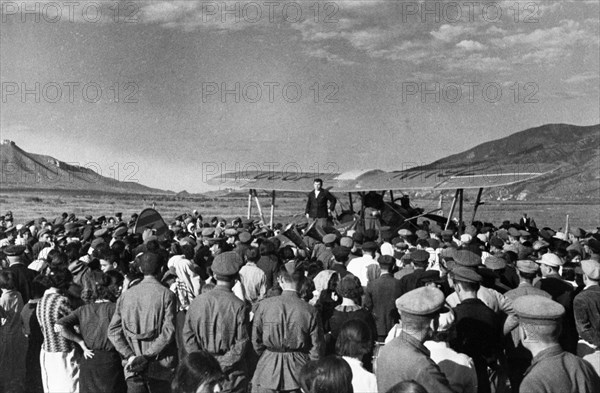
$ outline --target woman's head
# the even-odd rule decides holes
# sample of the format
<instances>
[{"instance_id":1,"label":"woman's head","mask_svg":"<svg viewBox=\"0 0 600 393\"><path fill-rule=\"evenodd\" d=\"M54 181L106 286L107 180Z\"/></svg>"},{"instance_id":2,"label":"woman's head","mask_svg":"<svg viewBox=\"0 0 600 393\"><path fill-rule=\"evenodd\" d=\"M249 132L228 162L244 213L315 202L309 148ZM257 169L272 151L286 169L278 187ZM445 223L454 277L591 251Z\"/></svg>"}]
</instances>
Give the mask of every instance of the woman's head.
<instances>
[{"instance_id":1,"label":"woman's head","mask_svg":"<svg viewBox=\"0 0 600 393\"><path fill-rule=\"evenodd\" d=\"M341 297L353 300L356 302L359 302L363 294L363 289L360 282L359 278L351 274L347 274L347 275L343 277L337 287L337 292Z\"/></svg>"},{"instance_id":2,"label":"woman's head","mask_svg":"<svg viewBox=\"0 0 600 393\"><path fill-rule=\"evenodd\" d=\"M4 270L5 271L0 271L0 288L3 289L8 290L12 290L16 289L14 273L12 271Z\"/></svg>"},{"instance_id":3,"label":"woman's head","mask_svg":"<svg viewBox=\"0 0 600 393\"><path fill-rule=\"evenodd\" d=\"M371 352L373 345L373 334L366 323L361 320L355 320L350 320L343 324L336 342L336 354L340 356L345 356L360 359L366 354Z\"/></svg>"},{"instance_id":4,"label":"woman's head","mask_svg":"<svg viewBox=\"0 0 600 393\"><path fill-rule=\"evenodd\" d=\"M177 369L176 374L171 386L173 393L211 393L220 391L220 382L226 378L219 364L215 358L207 352L203 351L189 353L181 362Z\"/></svg>"},{"instance_id":5,"label":"woman's head","mask_svg":"<svg viewBox=\"0 0 600 393\"><path fill-rule=\"evenodd\" d=\"M124 277L119 271L115 270L111 270L103 273L101 284L97 287L98 293L98 297L113 302L120 296L123 287Z\"/></svg>"},{"instance_id":6,"label":"woman's head","mask_svg":"<svg viewBox=\"0 0 600 393\"><path fill-rule=\"evenodd\" d=\"M339 357L335 356L328 356L318 360L308 362L302 369L300 373L300 382L301 388L304 393L353 393L353 388L351 383L352 379L352 372L350 367L346 361Z\"/></svg>"}]
</instances>

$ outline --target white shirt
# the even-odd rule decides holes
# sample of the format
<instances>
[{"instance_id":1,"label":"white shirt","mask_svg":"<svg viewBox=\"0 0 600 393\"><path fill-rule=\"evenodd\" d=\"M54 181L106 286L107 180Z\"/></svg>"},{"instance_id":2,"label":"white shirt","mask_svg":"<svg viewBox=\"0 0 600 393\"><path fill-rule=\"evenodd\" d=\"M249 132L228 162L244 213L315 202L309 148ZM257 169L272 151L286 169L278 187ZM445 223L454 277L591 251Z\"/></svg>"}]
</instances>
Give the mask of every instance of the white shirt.
<instances>
[{"instance_id":1,"label":"white shirt","mask_svg":"<svg viewBox=\"0 0 600 393\"><path fill-rule=\"evenodd\" d=\"M355 258L349 262L347 267L347 271L359 278L362 286L367 286L368 281L367 272L367 267L373 264L377 264L374 258L369 255L371 254L366 254L361 257Z\"/></svg>"},{"instance_id":2,"label":"white shirt","mask_svg":"<svg viewBox=\"0 0 600 393\"><path fill-rule=\"evenodd\" d=\"M425 341L424 345L430 352L430 357L440 368L448 380L453 391L465 393L476 393L478 386L476 370L472 358L464 354L457 352L450 348L446 342Z\"/></svg>"},{"instance_id":3,"label":"white shirt","mask_svg":"<svg viewBox=\"0 0 600 393\"><path fill-rule=\"evenodd\" d=\"M348 363L352 371L352 384L354 393L378 393L376 378L374 374L369 372L362 367L362 362L357 359L345 356L341 357Z\"/></svg>"}]
</instances>

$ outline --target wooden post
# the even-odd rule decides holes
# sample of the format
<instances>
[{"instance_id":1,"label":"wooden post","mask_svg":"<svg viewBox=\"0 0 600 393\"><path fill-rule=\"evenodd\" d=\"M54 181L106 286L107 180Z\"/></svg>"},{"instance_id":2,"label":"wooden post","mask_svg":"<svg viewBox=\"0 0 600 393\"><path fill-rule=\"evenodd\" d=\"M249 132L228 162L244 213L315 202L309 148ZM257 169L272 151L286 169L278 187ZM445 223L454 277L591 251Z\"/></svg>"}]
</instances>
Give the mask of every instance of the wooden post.
<instances>
[{"instance_id":1,"label":"wooden post","mask_svg":"<svg viewBox=\"0 0 600 393\"><path fill-rule=\"evenodd\" d=\"M253 191L254 190L250 189L248 195L248 202L247 213L247 217L248 221L251 217L252 211L252 201Z\"/></svg>"},{"instance_id":2,"label":"wooden post","mask_svg":"<svg viewBox=\"0 0 600 393\"><path fill-rule=\"evenodd\" d=\"M463 213L463 204L464 190L462 189L460 189L459 202L459 223L458 234L459 236L462 235Z\"/></svg>"},{"instance_id":3,"label":"wooden post","mask_svg":"<svg viewBox=\"0 0 600 393\"><path fill-rule=\"evenodd\" d=\"M349 203L349 207L351 212L354 212L353 205L352 197L352 193L350 192L348 193Z\"/></svg>"},{"instance_id":4,"label":"wooden post","mask_svg":"<svg viewBox=\"0 0 600 393\"><path fill-rule=\"evenodd\" d=\"M264 226L265 222L264 216L263 214L259 199L258 198L256 190L253 190L254 197L257 207L261 221L263 224Z\"/></svg>"},{"instance_id":5,"label":"wooden post","mask_svg":"<svg viewBox=\"0 0 600 393\"><path fill-rule=\"evenodd\" d=\"M394 202L394 197L393 190L388 191L390 192L390 203L393 204Z\"/></svg>"},{"instance_id":6,"label":"wooden post","mask_svg":"<svg viewBox=\"0 0 600 393\"><path fill-rule=\"evenodd\" d=\"M483 188L479 188L479 189L475 203L472 218L471 223L475 221L476 211L477 213L478 208L482 203L481 204L481 199Z\"/></svg>"},{"instance_id":7,"label":"wooden post","mask_svg":"<svg viewBox=\"0 0 600 393\"><path fill-rule=\"evenodd\" d=\"M448 215L447 221L445 226L444 228L445 230L448 229L450 221L452 220L452 216L453 216L458 198L459 192L458 188L457 190L453 198L453 199L450 211Z\"/></svg>"},{"instance_id":8,"label":"wooden post","mask_svg":"<svg viewBox=\"0 0 600 393\"><path fill-rule=\"evenodd\" d=\"M270 217L270 228L273 229L274 221L274 208L276 196L276 191L274 190L272 190L271 204Z\"/></svg>"}]
</instances>

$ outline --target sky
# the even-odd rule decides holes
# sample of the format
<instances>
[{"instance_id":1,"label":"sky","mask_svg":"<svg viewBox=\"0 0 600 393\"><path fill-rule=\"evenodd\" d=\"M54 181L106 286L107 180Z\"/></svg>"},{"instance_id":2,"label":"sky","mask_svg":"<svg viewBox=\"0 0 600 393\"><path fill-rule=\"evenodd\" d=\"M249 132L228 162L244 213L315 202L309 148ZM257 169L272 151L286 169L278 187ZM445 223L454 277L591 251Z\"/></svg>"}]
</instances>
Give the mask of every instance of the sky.
<instances>
[{"instance_id":1,"label":"sky","mask_svg":"<svg viewBox=\"0 0 600 393\"><path fill-rule=\"evenodd\" d=\"M2 85L0 131L2 139L10 139L26 151L53 156L60 160L89 167L105 176L175 191L201 192L211 189L205 180L226 171L263 170L268 171L341 172L358 169L401 169L431 162L485 142L548 123L600 124L600 2L596 0L530 1L394 1L390 0L226 1L1 1L0 33L0 78Z\"/></svg>"}]
</instances>

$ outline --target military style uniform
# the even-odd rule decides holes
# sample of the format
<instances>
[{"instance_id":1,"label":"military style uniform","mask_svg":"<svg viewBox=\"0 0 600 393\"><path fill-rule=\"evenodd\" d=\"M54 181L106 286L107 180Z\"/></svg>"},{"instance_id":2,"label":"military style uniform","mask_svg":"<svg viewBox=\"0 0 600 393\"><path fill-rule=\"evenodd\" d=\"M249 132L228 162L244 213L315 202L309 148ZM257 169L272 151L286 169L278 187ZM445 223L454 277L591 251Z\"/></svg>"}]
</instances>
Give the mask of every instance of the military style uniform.
<instances>
[{"instance_id":1,"label":"military style uniform","mask_svg":"<svg viewBox=\"0 0 600 393\"><path fill-rule=\"evenodd\" d=\"M252 392L287 391L300 389L299 379L300 369L310 360L316 360L321 356L323 348L323 332L319 317L316 309L300 299L295 291L284 290L280 296L272 297L259 302L254 316L252 336L252 343L255 350L260 357L252 382Z\"/></svg>"}]
</instances>

